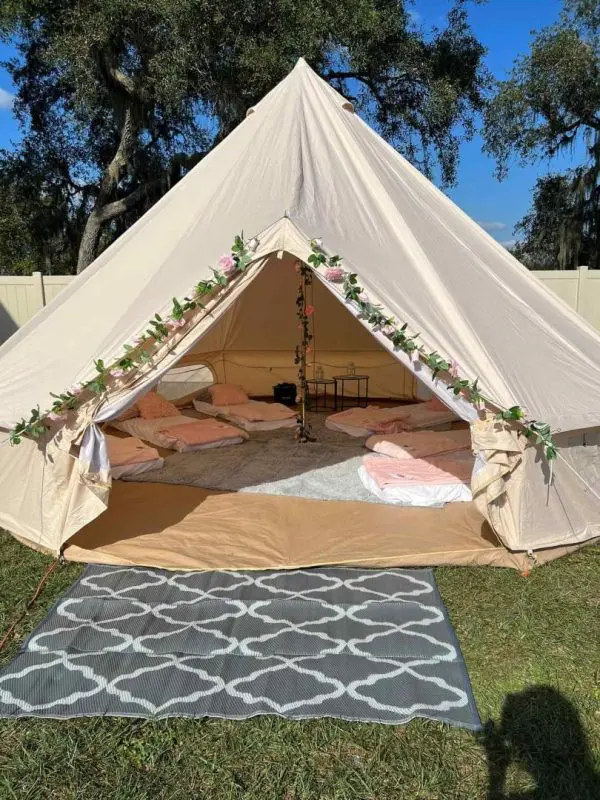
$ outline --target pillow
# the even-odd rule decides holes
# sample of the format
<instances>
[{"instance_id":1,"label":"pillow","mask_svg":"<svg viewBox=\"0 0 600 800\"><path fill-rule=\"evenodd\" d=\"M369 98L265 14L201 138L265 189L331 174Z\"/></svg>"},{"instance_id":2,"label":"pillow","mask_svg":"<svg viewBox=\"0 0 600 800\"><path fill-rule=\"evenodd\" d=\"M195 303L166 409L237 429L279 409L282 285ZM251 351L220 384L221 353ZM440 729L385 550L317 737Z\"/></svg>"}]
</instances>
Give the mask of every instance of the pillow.
<instances>
[{"instance_id":1,"label":"pillow","mask_svg":"<svg viewBox=\"0 0 600 800\"><path fill-rule=\"evenodd\" d=\"M439 412L446 411L450 410L436 395L427 403L429 410Z\"/></svg>"},{"instance_id":2,"label":"pillow","mask_svg":"<svg viewBox=\"0 0 600 800\"><path fill-rule=\"evenodd\" d=\"M154 391L150 391L136 402L139 410L140 414L143 419L155 419L167 417L179 416L179 411L176 406L161 395Z\"/></svg>"},{"instance_id":3,"label":"pillow","mask_svg":"<svg viewBox=\"0 0 600 800\"><path fill-rule=\"evenodd\" d=\"M249 402L248 396L241 386L225 384L215 384L209 388L212 402L215 406L224 406L246 404Z\"/></svg>"}]
</instances>

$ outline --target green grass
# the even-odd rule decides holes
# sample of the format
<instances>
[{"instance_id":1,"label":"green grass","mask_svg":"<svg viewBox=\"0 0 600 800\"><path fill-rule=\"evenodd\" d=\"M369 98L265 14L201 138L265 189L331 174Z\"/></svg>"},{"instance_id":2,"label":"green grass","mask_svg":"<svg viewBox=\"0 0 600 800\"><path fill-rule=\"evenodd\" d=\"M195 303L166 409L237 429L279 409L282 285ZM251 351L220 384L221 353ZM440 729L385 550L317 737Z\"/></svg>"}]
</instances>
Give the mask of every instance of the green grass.
<instances>
[{"instance_id":1,"label":"green grass","mask_svg":"<svg viewBox=\"0 0 600 800\"><path fill-rule=\"evenodd\" d=\"M259 717L245 722L173 719L155 722L123 719L37 720L0 720L0 799L175 800L187 798L280 800L368 800L471 800L496 797L578 800L600 798L600 548L593 547L534 571L528 579L511 570L452 568L438 569L435 573L465 655L482 718L491 721L484 736L421 720L400 727L348 723L327 719L305 722L291 722L272 717ZM32 593L49 560L0 533L0 629L6 627ZM40 621L52 603L80 573L78 565L61 566L51 577L35 607L18 628L16 638L0 654L0 664L10 660L23 637Z\"/></svg>"}]
</instances>

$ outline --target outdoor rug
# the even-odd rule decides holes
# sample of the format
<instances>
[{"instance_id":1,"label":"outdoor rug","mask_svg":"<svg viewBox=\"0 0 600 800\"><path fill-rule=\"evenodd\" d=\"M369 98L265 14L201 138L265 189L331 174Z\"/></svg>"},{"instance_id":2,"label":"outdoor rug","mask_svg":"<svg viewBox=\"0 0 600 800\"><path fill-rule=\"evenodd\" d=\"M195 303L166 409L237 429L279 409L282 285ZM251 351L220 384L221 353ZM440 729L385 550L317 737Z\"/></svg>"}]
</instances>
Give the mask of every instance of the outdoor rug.
<instances>
[{"instance_id":1,"label":"outdoor rug","mask_svg":"<svg viewBox=\"0 0 600 800\"><path fill-rule=\"evenodd\" d=\"M396 724L421 716L476 730L481 726L464 663L431 570L372 570L337 568L284 571L171 572L151 569L89 566L28 639L19 654L0 673L0 716L31 716L60 718L100 715L158 718L168 716L245 718L259 714L275 714L294 719L329 717Z\"/></svg>"}]
</instances>

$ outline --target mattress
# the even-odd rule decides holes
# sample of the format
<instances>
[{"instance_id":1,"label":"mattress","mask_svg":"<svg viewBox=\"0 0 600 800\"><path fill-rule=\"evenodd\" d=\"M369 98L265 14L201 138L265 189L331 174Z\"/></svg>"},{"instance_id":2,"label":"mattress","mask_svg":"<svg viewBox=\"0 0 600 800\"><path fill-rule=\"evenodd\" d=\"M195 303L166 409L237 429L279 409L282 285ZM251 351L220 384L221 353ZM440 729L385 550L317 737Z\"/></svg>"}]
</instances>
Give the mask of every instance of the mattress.
<instances>
[{"instance_id":1,"label":"mattress","mask_svg":"<svg viewBox=\"0 0 600 800\"><path fill-rule=\"evenodd\" d=\"M391 477L389 483L385 483L375 476L369 465L373 463L372 459L380 459L379 463L388 465L392 474L397 469L400 473L406 468L408 460L404 461L383 456L366 457L358 470L360 479L366 489L384 502L397 505L417 507L441 507L452 502L471 502L472 495L469 483L464 476L471 471L474 460L472 454L462 452L458 454L452 454L453 458L447 463L454 463L459 460L464 460L464 475L454 478L446 476L436 483L434 478L420 482L418 478L411 478L404 480L400 477L395 481ZM434 460L441 468L444 458ZM413 462L420 462L426 465L426 461L414 459Z\"/></svg>"},{"instance_id":2,"label":"mattress","mask_svg":"<svg viewBox=\"0 0 600 800\"><path fill-rule=\"evenodd\" d=\"M242 443L248 437L243 431L239 431L239 436L218 439L206 444L182 446L174 446L172 439L159 432L163 429L176 426L195 421L190 417L179 415L177 416L154 419L145 419L138 417L123 421L116 421L109 423L114 427L131 435L159 447L180 452L194 452ZM196 421L201 424L201 419Z\"/></svg>"},{"instance_id":3,"label":"mattress","mask_svg":"<svg viewBox=\"0 0 600 800\"><path fill-rule=\"evenodd\" d=\"M401 415L402 421L408 430L421 430L433 428L440 430L445 427L449 428L452 423L458 421L456 414L448 409L440 411L431 410L426 402L386 409L376 409L382 412L386 412L385 416L393 417L394 413ZM372 426L360 425L354 425L346 421L334 419L339 415L333 414L326 419L325 424L330 430L336 430L357 438L371 436L375 431L375 427L381 422L376 418L378 414L374 414Z\"/></svg>"},{"instance_id":4,"label":"mattress","mask_svg":"<svg viewBox=\"0 0 600 800\"><path fill-rule=\"evenodd\" d=\"M157 450L143 443L140 439L133 437L122 438L105 434L111 469L111 478L117 479L127 476L135 476L154 469L161 469L164 465L164 460L159 454Z\"/></svg>"},{"instance_id":5,"label":"mattress","mask_svg":"<svg viewBox=\"0 0 600 800\"><path fill-rule=\"evenodd\" d=\"M250 421L240 416L235 413L235 406L218 406L202 401L195 399L193 403L195 410L201 413L217 417L221 417L249 432L254 431L265 431L274 430L282 428L292 428L297 425L295 412L290 418L279 420L255 421ZM249 405L261 405L260 401L249 401Z\"/></svg>"},{"instance_id":6,"label":"mattress","mask_svg":"<svg viewBox=\"0 0 600 800\"><path fill-rule=\"evenodd\" d=\"M460 430L441 431L426 430L410 431L393 434L376 434L368 438L365 445L368 449L383 455L403 460L410 458L421 459L448 453L471 449L471 436L469 428Z\"/></svg>"}]
</instances>

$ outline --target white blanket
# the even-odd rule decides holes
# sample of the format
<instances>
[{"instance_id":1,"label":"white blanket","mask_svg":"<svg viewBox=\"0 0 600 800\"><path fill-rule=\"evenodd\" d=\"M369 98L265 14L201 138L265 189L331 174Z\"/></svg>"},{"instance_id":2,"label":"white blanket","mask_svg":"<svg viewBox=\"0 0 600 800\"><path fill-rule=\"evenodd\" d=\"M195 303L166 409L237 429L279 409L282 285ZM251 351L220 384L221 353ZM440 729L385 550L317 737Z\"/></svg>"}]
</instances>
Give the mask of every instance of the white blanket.
<instances>
[{"instance_id":1,"label":"white blanket","mask_svg":"<svg viewBox=\"0 0 600 800\"><path fill-rule=\"evenodd\" d=\"M441 507L450 502L468 502L472 500L472 495L469 486L459 481L454 484L435 485L429 484L380 488L375 480L367 471L365 467L361 465L358 472L361 481L364 487L383 502L405 506L422 507Z\"/></svg>"}]
</instances>

